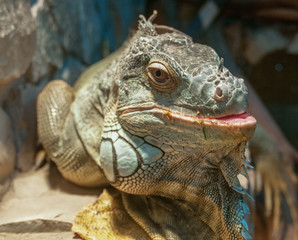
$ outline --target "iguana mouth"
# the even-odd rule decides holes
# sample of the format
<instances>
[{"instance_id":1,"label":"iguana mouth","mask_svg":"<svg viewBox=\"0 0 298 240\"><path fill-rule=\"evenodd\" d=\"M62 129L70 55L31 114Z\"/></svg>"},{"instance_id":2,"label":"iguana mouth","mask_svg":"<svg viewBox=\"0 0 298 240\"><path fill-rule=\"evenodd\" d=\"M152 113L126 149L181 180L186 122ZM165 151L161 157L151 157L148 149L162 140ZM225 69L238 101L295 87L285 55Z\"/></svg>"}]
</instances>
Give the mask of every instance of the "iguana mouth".
<instances>
[{"instance_id":1,"label":"iguana mouth","mask_svg":"<svg viewBox=\"0 0 298 240\"><path fill-rule=\"evenodd\" d=\"M232 115L216 118L202 118L198 117L199 121L205 121L203 122L207 125L215 125L226 126L245 127L255 127L256 123L256 119L251 115L246 112L244 112L244 113Z\"/></svg>"},{"instance_id":2,"label":"iguana mouth","mask_svg":"<svg viewBox=\"0 0 298 240\"><path fill-rule=\"evenodd\" d=\"M256 124L256 119L251 115L246 112L220 117L205 117L193 116L170 110L170 109L154 105L155 106L128 107L119 109L118 114L123 116L131 114L138 112L146 112L156 116L160 116L169 120L173 122L183 122L191 124L198 124L203 125L207 127L217 126L223 128L229 128L230 130L234 130L247 128L252 129L250 128L255 128Z\"/></svg>"}]
</instances>

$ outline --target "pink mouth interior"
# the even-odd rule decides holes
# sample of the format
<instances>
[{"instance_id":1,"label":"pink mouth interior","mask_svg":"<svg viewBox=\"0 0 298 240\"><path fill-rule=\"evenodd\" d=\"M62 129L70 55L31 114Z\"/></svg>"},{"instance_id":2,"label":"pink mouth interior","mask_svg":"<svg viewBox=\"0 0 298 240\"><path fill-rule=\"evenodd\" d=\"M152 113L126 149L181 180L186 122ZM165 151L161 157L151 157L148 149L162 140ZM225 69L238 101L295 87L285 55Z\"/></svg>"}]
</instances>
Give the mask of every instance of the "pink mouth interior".
<instances>
[{"instance_id":1,"label":"pink mouth interior","mask_svg":"<svg viewBox=\"0 0 298 240\"><path fill-rule=\"evenodd\" d=\"M218 118L202 118L198 117L199 120L206 120L210 121L214 123L225 123L229 125L239 125L251 123L249 124L254 124L256 123L256 119L252 116L246 112L241 114L236 115L232 115Z\"/></svg>"}]
</instances>

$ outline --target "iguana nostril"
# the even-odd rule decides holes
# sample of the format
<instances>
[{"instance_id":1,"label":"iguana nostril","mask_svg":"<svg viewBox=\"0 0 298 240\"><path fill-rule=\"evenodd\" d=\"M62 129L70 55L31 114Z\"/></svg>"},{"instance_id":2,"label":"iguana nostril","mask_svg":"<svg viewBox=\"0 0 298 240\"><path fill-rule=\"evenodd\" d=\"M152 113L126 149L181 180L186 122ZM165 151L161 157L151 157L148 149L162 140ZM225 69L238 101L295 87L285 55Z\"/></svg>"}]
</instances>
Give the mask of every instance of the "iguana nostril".
<instances>
[{"instance_id":1,"label":"iguana nostril","mask_svg":"<svg viewBox=\"0 0 298 240\"><path fill-rule=\"evenodd\" d=\"M217 87L216 90L216 94L218 97L222 97L223 93L221 89L222 88Z\"/></svg>"},{"instance_id":2,"label":"iguana nostril","mask_svg":"<svg viewBox=\"0 0 298 240\"><path fill-rule=\"evenodd\" d=\"M228 99L228 89L226 85L221 84L215 88L214 92L212 97L214 97L212 98L218 101L222 101L220 102L227 101Z\"/></svg>"}]
</instances>

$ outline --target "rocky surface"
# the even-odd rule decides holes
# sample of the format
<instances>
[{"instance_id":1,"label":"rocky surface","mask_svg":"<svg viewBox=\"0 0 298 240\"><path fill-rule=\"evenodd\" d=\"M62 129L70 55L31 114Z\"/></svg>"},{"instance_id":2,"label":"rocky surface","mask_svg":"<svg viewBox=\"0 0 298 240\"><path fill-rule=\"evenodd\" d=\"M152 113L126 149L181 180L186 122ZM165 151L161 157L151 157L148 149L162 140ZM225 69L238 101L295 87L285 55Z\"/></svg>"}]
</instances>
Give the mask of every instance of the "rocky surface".
<instances>
[{"instance_id":1,"label":"rocky surface","mask_svg":"<svg viewBox=\"0 0 298 240\"><path fill-rule=\"evenodd\" d=\"M87 204L96 200L100 192L100 189L91 189L79 187L62 178L61 176L53 165L48 164L37 171L32 171L25 173L17 173L12 181L10 189L3 198L0 207L0 239L42 239L65 239L70 239L73 235L70 230L74 215Z\"/></svg>"},{"instance_id":2,"label":"rocky surface","mask_svg":"<svg viewBox=\"0 0 298 240\"><path fill-rule=\"evenodd\" d=\"M32 16L30 10L30 1L8 0L2 0L0 6L0 48L0 86L5 83L24 74L31 62L35 50L36 40L35 42L36 34L36 28L35 21Z\"/></svg>"},{"instance_id":3,"label":"rocky surface","mask_svg":"<svg viewBox=\"0 0 298 240\"><path fill-rule=\"evenodd\" d=\"M48 232L28 233L0 233L0 240L42 240L40 239L49 240L58 240L73 239L73 233L69 231L65 231L61 232Z\"/></svg>"},{"instance_id":4,"label":"rocky surface","mask_svg":"<svg viewBox=\"0 0 298 240\"><path fill-rule=\"evenodd\" d=\"M15 150L12 137L12 131L11 127L10 120L6 113L0 108L0 120L1 118L0 125L0 182L4 181L9 175L13 172L15 163Z\"/></svg>"},{"instance_id":5,"label":"rocky surface","mask_svg":"<svg viewBox=\"0 0 298 240\"><path fill-rule=\"evenodd\" d=\"M63 63L63 50L61 44L62 40L59 31L59 27L56 23L55 18L54 18L50 7L47 1L40 0L32 6L31 10L36 22L37 28L37 43L35 53L33 57L32 63L27 76L28 80L32 83L36 83L42 79L40 78L45 78L49 81L54 72L61 68Z\"/></svg>"}]
</instances>

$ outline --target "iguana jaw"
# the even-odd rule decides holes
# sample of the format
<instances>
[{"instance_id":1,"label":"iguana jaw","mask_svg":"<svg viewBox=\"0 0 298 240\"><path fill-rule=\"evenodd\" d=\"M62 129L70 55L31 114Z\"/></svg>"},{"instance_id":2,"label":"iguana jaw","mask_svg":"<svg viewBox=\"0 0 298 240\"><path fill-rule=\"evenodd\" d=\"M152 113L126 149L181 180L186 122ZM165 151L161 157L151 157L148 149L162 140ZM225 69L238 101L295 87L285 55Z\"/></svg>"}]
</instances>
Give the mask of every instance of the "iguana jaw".
<instances>
[{"instance_id":1,"label":"iguana jaw","mask_svg":"<svg viewBox=\"0 0 298 240\"><path fill-rule=\"evenodd\" d=\"M146 136L152 136L162 145L160 149L164 151L163 146L167 144L167 139L172 139L176 142L167 145L180 145L181 149L173 147L170 152L165 151L163 157L154 165L144 164L139 168L140 172L136 172L137 176L132 175L113 184L117 189L131 194L152 195L165 197L187 203L213 231L237 236L236 239L241 239L242 223L244 219L244 207L243 200L246 193L238 181L237 175L245 173L245 163L242 159L246 141L252 136L257 121L251 116L243 111L238 114L216 118L199 117L195 110L189 114L179 112L153 103L147 103L118 108L116 114L121 126L132 135L142 137L148 144L155 144ZM188 142L191 151L183 147L184 142ZM218 219L215 224L214 218ZM144 174L141 178L139 174Z\"/></svg>"},{"instance_id":2,"label":"iguana jaw","mask_svg":"<svg viewBox=\"0 0 298 240\"><path fill-rule=\"evenodd\" d=\"M172 125L196 128L203 129L203 128L208 129L216 130L233 133L233 135L241 135L247 140L251 138L254 132L256 125L256 119L252 116L245 112L238 114L215 118L209 117L205 117L193 116L170 110L170 109L156 105L151 106L125 107L118 110L118 115L125 118L137 114L149 114L165 121L166 122L171 122Z\"/></svg>"}]
</instances>

